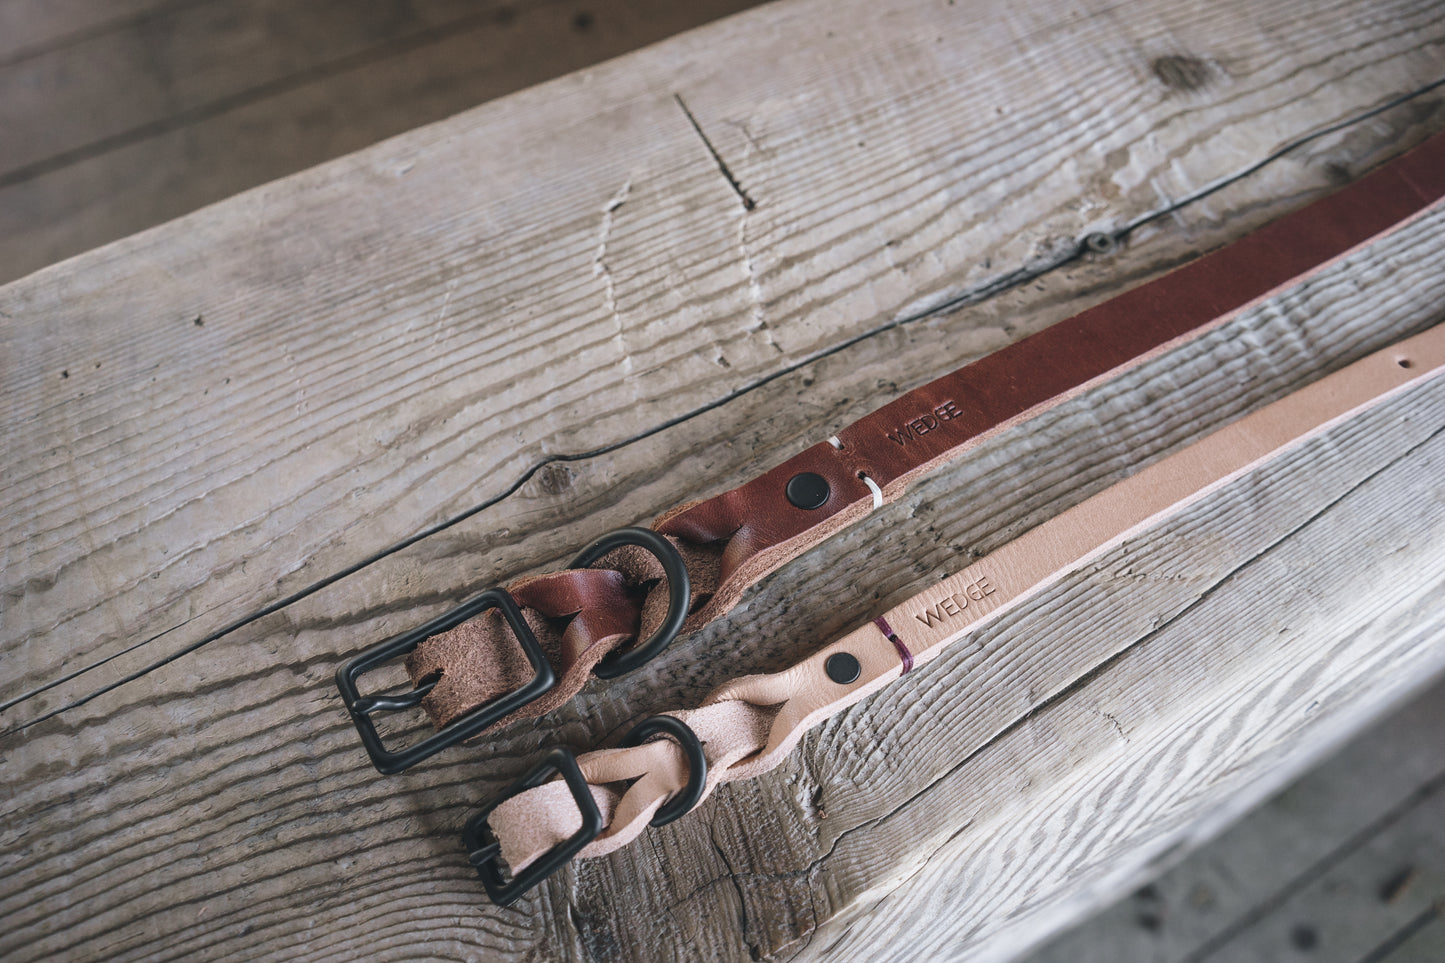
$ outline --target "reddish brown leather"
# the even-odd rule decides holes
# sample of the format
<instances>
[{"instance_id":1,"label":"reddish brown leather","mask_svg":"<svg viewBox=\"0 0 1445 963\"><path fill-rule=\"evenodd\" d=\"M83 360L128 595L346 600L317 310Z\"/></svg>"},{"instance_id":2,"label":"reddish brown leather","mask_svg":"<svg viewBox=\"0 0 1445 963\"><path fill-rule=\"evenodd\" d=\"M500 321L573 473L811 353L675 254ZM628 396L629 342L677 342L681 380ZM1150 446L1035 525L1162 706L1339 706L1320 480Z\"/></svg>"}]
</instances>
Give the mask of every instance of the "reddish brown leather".
<instances>
[{"instance_id":1,"label":"reddish brown leather","mask_svg":"<svg viewBox=\"0 0 1445 963\"><path fill-rule=\"evenodd\" d=\"M643 594L630 587L621 570L586 568L521 579L508 587L558 676L558 685L528 707L536 715L561 705L584 684L594 665L606 654L637 635L644 603ZM423 703L439 726L502 692L513 691L528 682L533 672L513 634L496 610L490 610L445 633L430 638L408 656L405 667L414 684L438 674L436 685Z\"/></svg>"},{"instance_id":2,"label":"reddish brown leather","mask_svg":"<svg viewBox=\"0 0 1445 963\"><path fill-rule=\"evenodd\" d=\"M871 510L873 495L862 475L878 483L887 501L900 496L908 482L981 441L1211 329L1281 289L1296 284L1377 237L1421 215L1445 196L1445 134L1441 134L1345 188L1165 275L909 392L839 432L840 448L821 442L737 489L665 513L652 525L682 550L693 583L694 604L684 631L690 631L730 610L749 586ZM517 715L539 715L572 697L602 655L647 634L666 610L666 589L655 566L621 550L598 564L620 566L613 556L632 559L610 579L581 578L576 572L539 576L509 585L533 624L545 613L543 643L559 674L558 687ZM521 653L500 620L490 614L423 642L407 663L414 683L440 671L441 679L423 704L438 726L519 685L527 676ZM805 470L826 478L832 491L824 506L808 512L792 506L784 494L788 479Z\"/></svg>"}]
</instances>

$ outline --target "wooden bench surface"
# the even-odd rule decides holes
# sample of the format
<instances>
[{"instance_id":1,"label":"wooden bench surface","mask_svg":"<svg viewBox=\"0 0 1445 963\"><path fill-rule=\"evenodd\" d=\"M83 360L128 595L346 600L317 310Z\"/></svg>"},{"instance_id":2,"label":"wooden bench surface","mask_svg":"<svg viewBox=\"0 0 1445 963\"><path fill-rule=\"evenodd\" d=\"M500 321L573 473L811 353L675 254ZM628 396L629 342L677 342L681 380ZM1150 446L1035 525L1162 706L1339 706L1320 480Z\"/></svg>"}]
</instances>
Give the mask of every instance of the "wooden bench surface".
<instances>
[{"instance_id":1,"label":"wooden bench surface","mask_svg":"<svg viewBox=\"0 0 1445 963\"><path fill-rule=\"evenodd\" d=\"M457 842L465 817L552 745L593 746L647 713L689 704L739 672L776 669L1157 456L1442 317L1445 215L1428 217L1189 345L997 439L766 581L737 610L631 677L593 685L569 708L389 780L368 766L330 680L338 661L500 579L559 566L592 536L743 481L907 389L1250 231L1445 128L1445 11L1423 1L1339 2L1322 11L1240 0L1209 4L785 0L515 95L239 196L0 288L3 431L0 734L0 951L7 957L903 958L1008 956L1225 820L1445 664L1445 386L1426 385L1239 482L1000 620L907 680L822 726L778 772L721 790L695 813L612 857L570 867L510 910L488 904ZM1082 237L1137 224L1118 252L1074 257ZM416 542L412 536L499 497L524 476L515 494ZM250 617L367 559L371 563L269 614Z\"/></svg>"}]
</instances>

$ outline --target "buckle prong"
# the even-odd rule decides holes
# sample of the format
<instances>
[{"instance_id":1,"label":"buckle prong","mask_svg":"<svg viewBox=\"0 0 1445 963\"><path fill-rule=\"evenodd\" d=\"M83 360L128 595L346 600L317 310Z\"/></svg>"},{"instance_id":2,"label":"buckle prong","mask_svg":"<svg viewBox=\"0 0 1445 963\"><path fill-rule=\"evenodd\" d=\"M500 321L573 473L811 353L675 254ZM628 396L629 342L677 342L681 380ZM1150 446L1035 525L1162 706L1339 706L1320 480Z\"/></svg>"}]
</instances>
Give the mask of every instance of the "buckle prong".
<instances>
[{"instance_id":1,"label":"buckle prong","mask_svg":"<svg viewBox=\"0 0 1445 963\"><path fill-rule=\"evenodd\" d=\"M436 674L411 690L403 694L370 696L358 698L351 708L355 712L370 714L377 711L401 711L416 707L435 686L440 679L440 675Z\"/></svg>"}]
</instances>

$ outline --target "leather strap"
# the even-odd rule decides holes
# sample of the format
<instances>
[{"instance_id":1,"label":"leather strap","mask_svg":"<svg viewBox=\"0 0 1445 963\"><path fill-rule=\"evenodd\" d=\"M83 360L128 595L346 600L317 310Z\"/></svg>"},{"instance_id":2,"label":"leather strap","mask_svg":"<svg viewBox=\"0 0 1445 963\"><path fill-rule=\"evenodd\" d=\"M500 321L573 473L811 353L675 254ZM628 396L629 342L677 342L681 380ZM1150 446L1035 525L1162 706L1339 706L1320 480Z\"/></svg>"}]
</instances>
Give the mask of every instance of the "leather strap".
<instances>
[{"instance_id":1,"label":"leather strap","mask_svg":"<svg viewBox=\"0 0 1445 963\"><path fill-rule=\"evenodd\" d=\"M909 482L982 441L1218 325L1431 209L1445 196L1445 134L1440 134L1347 187L1210 254L911 391L737 489L663 513L652 525L681 551L693 588L693 603L682 631L693 631L728 611L752 584L878 506L900 496ZM554 689L500 722L547 712L573 697L602 657L650 635L666 611L667 587L657 562L640 550L624 548L600 559L592 572L571 571L525 578L508 586L556 672ZM435 683L421 704L438 728L525 683L532 671L519 644L495 609L420 644L405 663L414 686ZM787 497L789 481L810 473L827 485L818 507L800 507Z\"/></svg>"},{"instance_id":2,"label":"leather strap","mask_svg":"<svg viewBox=\"0 0 1445 963\"><path fill-rule=\"evenodd\" d=\"M705 794L719 784L754 777L778 765L808 729L898 679L909 667L929 661L951 644L1138 533L1178 513L1234 479L1413 384L1445 372L1445 324L1372 355L1255 412L1119 482L1025 534L783 672L744 677L714 690L697 709L669 713L687 724L701 740L708 766ZM682 751L670 740L659 740L631 748L606 749L583 754L577 761L605 821L602 833L579 854L583 859L613 852L640 834L659 807L686 784L688 772ZM568 787L558 780L523 792L497 805L487 820L513 873L518 872L577 830L582 820ZM859 672L852 680L829 670L829 660L855 658Z\"/></svg>"}]
</instances>

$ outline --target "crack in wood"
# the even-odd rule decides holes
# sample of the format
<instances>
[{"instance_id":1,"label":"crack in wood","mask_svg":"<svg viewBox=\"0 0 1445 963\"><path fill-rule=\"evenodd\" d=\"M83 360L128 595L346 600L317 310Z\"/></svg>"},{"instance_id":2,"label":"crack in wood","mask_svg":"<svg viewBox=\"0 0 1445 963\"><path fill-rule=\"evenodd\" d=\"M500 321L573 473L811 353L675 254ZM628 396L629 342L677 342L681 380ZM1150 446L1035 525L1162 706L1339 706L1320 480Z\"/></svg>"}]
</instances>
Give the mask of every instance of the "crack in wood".
<instances>
[{"instance_id":1,"label":"crack in wood","mask_svg":"<svg viewBox=\"0 0 1445 963\"><path fill-rule=\"evenodd\" d=\"M1176 201L1171 201L1162 208L1139 217L1116 232L1114 236L1116 242L1124 240L1129 234L1148 223L1173 215L1182 208L1191 205L1228 186L1250 176L1311 142L1365 121L1416 99L1445 85L1445 76L1423 86L1391 98L1371 109L1295 138L1244 169L1210 183Z\"/></svg>"},{"instance_id":2,"label":"crack in wood","mask_svg":"<svg viewBox=\"0 0 1445 963\"><path fill-rule=\"evenodd\" d=\"M1129 739L1124 729L1116 717L1110 713L1101 711L1100 715L1109 722L1110 722L1122 740L1127 743Z\"/></svg>"},{"instance_id":3,"label":"crack in wood","mask_svg":"<svg viewBox=\"0 0 1445 963\"><path fill-rule=\"evenodd\" d=\"M709 839L715 851L727 869L726 878L732 885L737 897L739 910L741 934L748 947L752 959L757 960L761 958L760 950L755 940L749 936L751 930L745 896L731 861L724 848L717 842L714 827L709 827Z\"/></svg>"},{"instance_id":4,"label":"crack in wood","mask_svg":"<svg viewBox=\"0 0 1445 963\"><path fill-rule=\"evenodd\" d=\"M603 207L598 246L592 262L592 273L602 281L604 305L613 324L614 332L613 340L617 345L624 371L630 375L633 368L632 354L625 340L624 325L617 303L615 280L606 260L608 244L612 233L615 213L626 203L632 188L632 181L628 178Z\"/></svg>"},{"instance_id":5,"label":"crack in wood","mask_svg":"<svg viewBox=\"0 0 1445 963\"><path fill-rule=\"evenodd\" d=\"M726 163L680 95L675 93L674 98L715 162L718 168L742 203L744 210L751 212L756 206L756 202L743 187Z\"/></svg>"}]
</instances>

